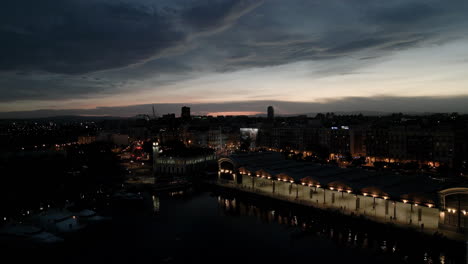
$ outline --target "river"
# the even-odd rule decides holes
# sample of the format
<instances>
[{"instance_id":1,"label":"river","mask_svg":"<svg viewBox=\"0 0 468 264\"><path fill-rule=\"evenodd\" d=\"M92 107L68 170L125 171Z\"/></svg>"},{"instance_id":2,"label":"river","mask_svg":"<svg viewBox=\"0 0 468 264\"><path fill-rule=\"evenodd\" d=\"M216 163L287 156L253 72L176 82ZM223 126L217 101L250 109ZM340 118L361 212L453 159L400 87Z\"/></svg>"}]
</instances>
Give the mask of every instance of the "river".
<instances>
[{"instance_id":1,"label":"river","mask_svg":"<svg viewBox=\"0 0 468 264\"><path fill-rule=\"evenodd\" d=\"M96 232L92 237L82 238L66 245L61 261L75 263L464 263L464 254L463 245L438 238L346 216L285 203L225 190L204 188L200 190L182 191L163 195L147 194L144 208L131 207L114 210L112 223Z\"/></svg>"}]
</instances>

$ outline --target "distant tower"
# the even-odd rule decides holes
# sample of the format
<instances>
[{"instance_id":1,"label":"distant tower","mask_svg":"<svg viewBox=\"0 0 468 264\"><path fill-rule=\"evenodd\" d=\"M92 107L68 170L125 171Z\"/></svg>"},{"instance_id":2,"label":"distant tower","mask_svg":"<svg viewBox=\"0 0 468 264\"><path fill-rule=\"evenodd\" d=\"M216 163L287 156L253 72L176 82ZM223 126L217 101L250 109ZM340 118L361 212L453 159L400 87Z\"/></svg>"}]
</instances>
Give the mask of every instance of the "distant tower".
<instances>
[{"instance_id":1,"label":"distant tower","mask_svg":"<svg viewBox=\"0 0 468 264\"><path fill-rule=\"evenodd\" d=\"M182 119L186 119L187 120L191 118L190 107L188 107L184 106L183 108L182 106L181 115Z\"/></svg>"},{"instance_id":2,"label":"distant tower","mask_svg":"<svg viewBox=\"0 0 468 264\"><path fill-rule=\"evenodd\" d=\"M274 108L272 106L268 106L267 111L268 116L268 120L272 120L270 121L274 120Z\"/></svg>"},{"instance_id":3,"label":"distant tower","mask_svg":"<svg viewBox=\"0 0 468 264\"><path fill-rule=\"evenodd\" d=\"M154 104L152 107L153 117L153 119L156 119L155 109L154 108Z\"/></svg>"}]
</instances>

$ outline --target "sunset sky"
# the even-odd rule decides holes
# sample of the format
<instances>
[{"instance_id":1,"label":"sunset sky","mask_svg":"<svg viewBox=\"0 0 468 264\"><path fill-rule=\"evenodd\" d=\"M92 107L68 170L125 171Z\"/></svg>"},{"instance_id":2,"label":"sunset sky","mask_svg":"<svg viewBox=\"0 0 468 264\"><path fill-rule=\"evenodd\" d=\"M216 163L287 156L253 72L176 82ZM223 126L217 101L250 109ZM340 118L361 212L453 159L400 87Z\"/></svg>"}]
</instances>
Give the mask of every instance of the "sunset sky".
<instances>
[{"instance_id":1,"label":"sunset sky","mask_svg":"<svg viewBox=\"0 0 468 264\"><path fill-rule=\"evenodd\" d=\"M48 116L66 114L130 116L140 112L149 113L153 104L159 113L176 112L182 105L189 105L195 113L202 114L226 112L252 114L265 112L268 105L274 105L278 114L310 113L324 111L440 112L468 112L468 0L287 0L238 0L60 0L17 0L1 3L0 12L0 117Z\"/></svg>"}]
</instances>

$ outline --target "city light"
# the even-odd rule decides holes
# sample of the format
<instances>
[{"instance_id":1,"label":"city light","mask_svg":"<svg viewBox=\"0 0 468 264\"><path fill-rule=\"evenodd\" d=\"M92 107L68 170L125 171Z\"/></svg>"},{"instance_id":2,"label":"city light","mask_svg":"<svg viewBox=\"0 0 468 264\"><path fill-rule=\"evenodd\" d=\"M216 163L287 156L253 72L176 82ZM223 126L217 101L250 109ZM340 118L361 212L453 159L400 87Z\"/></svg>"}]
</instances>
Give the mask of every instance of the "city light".
<instances>
[{"instance_id":1,"label":"city light","mask_svg":"<svg viewBox=\"0 0 468 264\"><path fill-rule=\"evenodd\" d=\"M5 197L20 197L18 192L32 189L52 191L25 193L23 199L4 212L3 220L18 225L23 222L62 236L61 232L42 225L36 218L47 216L51 226L56 213L61 213L67 231L72 231L77 223L84 228L92 224L88 215L106 213L120 207L139 208L137 203L150 197L159 203L159 193L168 193L171 197L161 198L162 211L158 211L157 218L165 219L167 210L181 210L169 216L177 216L184 212L198 212L197 217L208 217L207 223L211 223L213 214L227 219L241 215L265 220L263 213L288 203L301 205L301 209L291 205L266 221L308 228L305 232L325 232L328 237L342 236L363 242L366 238L380 237L381 247L407 244L412 246L418 238L402 244L413 232L405 233L403 238L386 237L379 228L371 228L370 221L392 225L391 230L402 227L424 232L455 233L463 230L463 222L467 216L465 179L457 176L466 174L466 154L456 146L465 146L468 115L444 113L424 116L402 113L377 116L367 116L343 113L333 115L331 107L323 107L324 114L294 116L281 108L280 116L229 116L220 117L167 115L160 118L154 114L146 119L126 117L116 121L92 117L97 125L93 125L84 117L64 118L62 129L54 129L50 121L24 121L24 128L18 129L20 122L13 126L8 118L0 124L0 133L7 147L1 154L13 162L4 166L6 174L18 178L17 185L4 189L8 192ZM334 221L335 213L324 216L313 208L333 211L354 217ZM208 106L197 104L197 112L203 113ZM222 235L233 235L218 230L219 241L224 241ZM177 226L165 226L163 222L162 228L174 228L173 233L178 234ZM169 200L176 194L184 194L182 199ZM189 216L178 219L190 223L193 219ZM202 206L214 202L210 212ZM259 199L240 199L245 194ZM147 112L144 101L139 111ZM451 115L456 116L457 122L450 122ZM217 201L213 193L221 193ZM233 230L244 230L234 225ZM259 105L267 101L254 101ZM34 199L29 203L21 203L29 199ZM207 102L213 99L208 93ZM193 199L196 203L187 208ZM397 259L406 254L396 254ZM339 224L347 226L345 231ZM228 108L237 105L229 103ZM140 213L128 217L138 217Z\"/></svg>"}]
</instances>

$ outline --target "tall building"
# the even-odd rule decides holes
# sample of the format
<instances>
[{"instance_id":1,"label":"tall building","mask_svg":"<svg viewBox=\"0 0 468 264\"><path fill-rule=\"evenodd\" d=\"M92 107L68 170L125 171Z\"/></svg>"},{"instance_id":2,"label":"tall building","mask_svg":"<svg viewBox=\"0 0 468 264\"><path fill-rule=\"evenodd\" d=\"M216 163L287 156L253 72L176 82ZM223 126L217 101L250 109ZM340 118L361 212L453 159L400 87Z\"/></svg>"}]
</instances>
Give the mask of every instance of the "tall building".
<instances>
[{"instance_id":1,"label":"tall building","mask_svg":"<svg viewBox=\"0 0 468 264\"><path fill-rule=\"evenodd\" d=\"M268 106L267 111L268 115L268 119L271 120L275 119L274 118L274 108L272 106Z\"/></svg>"},{"instance_id":2,"label":"tall building","mask_svg":"<svg viewBox=\"0 0 468 264\"><path fill-rule=\"evenodd\" d=\"M185 107L182 107L181 111L181 115L182 119L189 119L191 118L190 107L183 106Z\"/></svg>"}]
</instances>

